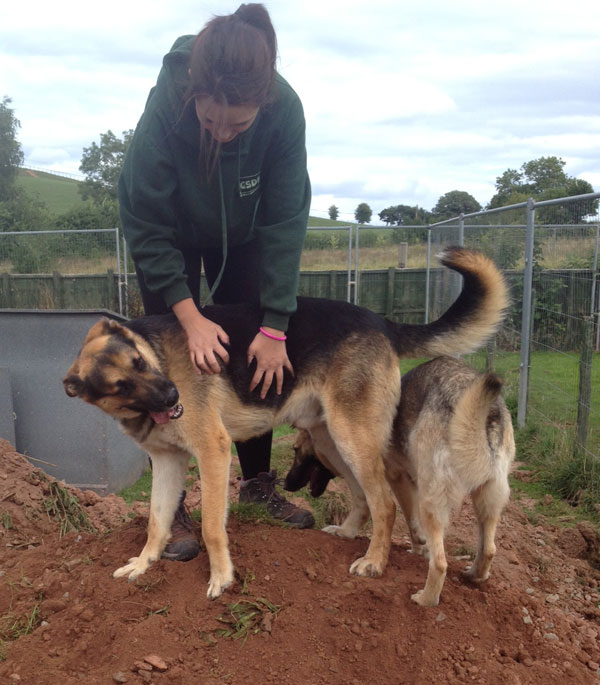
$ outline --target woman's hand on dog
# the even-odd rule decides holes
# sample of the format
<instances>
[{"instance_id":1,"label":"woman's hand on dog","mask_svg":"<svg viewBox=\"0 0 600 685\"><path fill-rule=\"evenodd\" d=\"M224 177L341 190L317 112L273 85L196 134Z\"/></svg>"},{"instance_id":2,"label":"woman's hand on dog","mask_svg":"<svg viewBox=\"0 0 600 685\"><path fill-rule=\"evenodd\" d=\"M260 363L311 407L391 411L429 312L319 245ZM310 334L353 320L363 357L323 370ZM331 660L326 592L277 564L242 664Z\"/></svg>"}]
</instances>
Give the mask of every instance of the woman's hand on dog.
<instances>
[{"instance_id":1,"label":"woman's hand on dog","mask_svg":"<svg viewBox=\"0 0 600 685\"><path fill-rule=\"evenodd\" d=\"M276 391L279 396L282 392L285 368L294 376L294 371L287 354L285 341L275 340L267 337L261 333L257 333L248 350L248 366L254 358L256 362L256 369L251 382L250 389L251 393L262 381L260 396L263 400L275 379ZM280 331L278 335L284 335Z\"/></svg>"},{"instance_id":2,"label":"woman's hand on dog","mask_svg":"<svg viewBox=\"0 0 600 685\"><path fill-rule=\"evenodd\" d=\"M229 344L229 336L222 327L201 315L191 299L179 301L173 306L173 310L186 333L191 362L198 373L214 374L221 372L221 365L218 358L226 365L229 361L229 356L224 344Z\"/></svg>"}]
</instances>

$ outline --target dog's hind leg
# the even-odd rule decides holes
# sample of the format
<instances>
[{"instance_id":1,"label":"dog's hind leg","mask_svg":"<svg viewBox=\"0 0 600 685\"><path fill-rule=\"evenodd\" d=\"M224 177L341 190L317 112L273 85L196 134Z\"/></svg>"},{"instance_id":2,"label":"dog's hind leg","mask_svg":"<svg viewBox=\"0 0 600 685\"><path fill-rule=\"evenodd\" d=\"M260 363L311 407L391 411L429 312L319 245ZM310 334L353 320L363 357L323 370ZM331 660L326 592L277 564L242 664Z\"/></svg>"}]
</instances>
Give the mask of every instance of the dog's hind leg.
<instances>
[{"instance_id":1,"label":"dog's hind leg","mask_svg":"<svg viewBox=\"0 0 600 685\"><path fill-rule=\"evenodd\" d=\"M194 448L200 470L202 502L202 536L208 552L210 567L210 576L207 594L208 599L214 599L221 595L226 588L232 584L234 577L234 570L229 552L226 526L228 507L228 484L231 459L231 440L219 417L215 416L206 417L205 425L211 427L207 435L198 436Z\"/></svg>"},{"instance_id":2,"label":"dog's hind leg","mask_svg":"<svg viewBox=\"0 0 600 685\"><path fill-rule=\"evenodd\" d=\"M185 474L189 461L189 454L183 451L173 452L153 451L151 455L152 461L152 484L150 508L147 537L147 541L139 556L131 558L125 566L119 568L113 573L114 577L127 576L131 582L145 572L151 563L159 559L169 539L171 527L179 499L184 483Z\"/></svg>"},{"instance_id":3,"label":"dog's hind leg","mask_svg":"<svg viewBox=\"0 0 600 685\"><path fill-rule=\"evenodd\" d=\"M364 493L349 467L341 457L330 435L326 425L322 423L312 427L310 431L311 440L318 455L326 460L325 466L343 477L351 491L352 499L352 507L350 512L346 517L341 525L328 525L321 530L329 534L349 539L354 539L369 517L369 511Z\"/></svg>"},{"instance_id":4,"label":"dog's hind leg","mask_svg":"<svg viewBox=\"0 0 600 685\"><path fill-rule=\"evenodd\" d=\"M421 606L438 606L439 598L445 579L447 570L447 561L444 549L444 525L437 515L435 507L429 507L426 503L420 502L420 522L424 532L429 553L429 562L428 573L425 587L412 595L411 599Z\"/></svg>"},{"instance_id":5,"label":"dog's hind leg","mask_svg":"<svg viewBox=\"0 0 600 685\"><path fill-rule=\"evenodd\" d=\"M403 512L409 532L411 543L411 552L418 555L426 556L427 553L426 542L422 534L418 518L418 492L416 486L407 473L402 470L394 469L393 474L390 469L387 472L387 478L391 488Z\"/></svg>"},{"instance_id":6,"label":"dog's hind leg","mask_svg":"<svg viewBox=\"0 0 600 685\"><path fill-rule=\"evenodd\" d=\"M409 442L411 457L417 468L418 504L419 522L426 541L429 558L428 571L425 587L411 596L412 600L423 606L436 606L439 602L439 597L444 584L447 570L447 562L444 546L444 533L449 521L450 514L461 500L461 492L444 466L449 460L449 451L443 440L436 440L429 419L422 418L411 434Z\"/></svg>"},{"instance_id":7,"label":"dog's hind leg","mask_svg":"<svg viewBox=\"0 0 600 685\"><path fill-rule=\"evenodd\" d=\"M391 534L396 514L396 507L392 493L386 479L381 453L373 443L372 439L366 444L355 433L351 441L344 439L338 440L337 445L344 461L350 468L351 474L347 480L354 496L354 509L342 526L349 530L363 524L366 518L364 498L373 522L373 532L366 554L352 563L348 572L354 575L376 577L381 576L387 563L391 542Z\"/></svg>"},{"instance_id":8,"label":"dog's hind leg","mask_svg":"<svg viewBox=\"0 0 600 685\"><path fill-rule=\"evenodd\" d=\"M329 525L324 527L321 531L334 535L348 539L354 539L369 517L369 510L365 496L358 483L349 470L344 477L348 485L352 495L352 506L351 510L341 525Z\"/></svg>"},{"instance_id":9,"label":"dog's hind leg","mask_svg":"<svg viewBox=\"0 0 600 685\"><path fill-rule=\"evenodd\" d=\"M479 583L488 579L492 562L496 552L495 539L495 534L502 510L509 498L509 487L506 480L495 479L487 482L471 494L478 524L478 546L476 556L471 566L463 575L470 582Z\"/></svg>"},{"instance_id":10,"label":"dog's hind leg","mask_svg":"<svg viewBox=\"0 0 600 685\"><path fill-rule=\"evenodd\" d=\"M373 532L366 554L352 563L349 570L351 574L375 577L382 575L387 563L391 542L391 535L396 513L396 504L385 475L383 457L389 446L393 423L400 396L400 374L397 357L384 336L374 333L357 340L349 338L347 346L341 346L334 362L329 367L321 397L324 417L330 434L343 461L350 470L366 500L373 524Z\"/></svg>"}]
</instances>

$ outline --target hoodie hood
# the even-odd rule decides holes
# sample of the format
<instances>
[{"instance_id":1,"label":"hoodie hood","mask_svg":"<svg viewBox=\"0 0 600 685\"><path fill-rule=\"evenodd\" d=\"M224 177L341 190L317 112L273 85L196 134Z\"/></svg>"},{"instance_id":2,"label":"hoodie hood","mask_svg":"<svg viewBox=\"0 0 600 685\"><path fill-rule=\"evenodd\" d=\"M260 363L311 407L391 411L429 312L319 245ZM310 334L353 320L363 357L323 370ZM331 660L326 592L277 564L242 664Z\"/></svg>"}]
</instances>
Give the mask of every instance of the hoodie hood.
<instances>
[{"instance_id":1,"label":"hoodie hood","mask_svg":"<svg viewBox=\"0 0 600 685\"><path fill-rule=\"evenodd\" d=\"M178 38L163 59L163 70L160 75L165 77L167 86L166 90L168 102L171 114L171 124L176 126L182 115L184 107L184 96L189 84L189 67L191 52L195 39L194 35L186 35Z\"/></svg>"},{"instance_id":2,"label":"hoodie hood","mask_svg":"<svg viewBox=\"0 0 600 685\"><path fill-rule=\"evenodd\" d=\"M218 171L207 181L200 165L200 127L193 104L184 107L184 96L189 84L188 68L195 36L187 35L177 39L164 59L156 84L152 89L126 155L119 182L119 203L122 225L133 258L149 289L160 295L167 306L190 296L182 253L189 249L227 249L255 241L259 244L261 306L265 312L263 324L284 330L290 313L294 311L300 258L310 203L310 186L306 166L305 125L301 102L289 84L277 73L269 106L261 107L252 127L221 147Z\"/></svg>"},{"instance_id":3,"label":"hoodie hood","mask_svg":"<svg viewBox=\"0 0 600 685\"><path fill-rule=\"evenodd\" d=\"M189 67L191 52L196 36L192 35L186 35L177 39L170 50L163 59L163 70L161 74L165 79L168 108L166 117L176 134L188 142L197 144L200 134L200 126L192 103L186 104L184 100L185 94L189 85ZM237 136L231 142L221 145L221 157L228 158L241 158L249 154L253 133L259 125L262 114L262 109L260 109L251 127Z\"/></svg>"}]
</instances>

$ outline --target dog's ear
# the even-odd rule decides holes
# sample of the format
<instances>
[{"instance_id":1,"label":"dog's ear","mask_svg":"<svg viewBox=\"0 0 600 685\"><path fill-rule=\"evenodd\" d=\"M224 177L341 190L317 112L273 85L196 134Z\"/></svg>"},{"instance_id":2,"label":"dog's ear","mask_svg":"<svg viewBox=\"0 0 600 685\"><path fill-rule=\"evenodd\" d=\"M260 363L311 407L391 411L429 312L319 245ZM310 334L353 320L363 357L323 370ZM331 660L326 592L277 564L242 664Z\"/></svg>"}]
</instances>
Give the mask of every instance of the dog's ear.
<instances>
[{"instance_id":1,"label":"dog's ear","mask_svg":"<svg viewBox=\"0 0 600 685\"><path fill-rule=\"evenodd\" d=\"M121 329L121 326L115 321L104 317L95 324L92 327L88 332L84 340L83 345L84 346L95 338L105 335L110 335Z\"/></svg>"},{"instance_id":2,"label":"dog's ear","mask_svg":"<svg viewBox=\"0 0 600 685\"><path fill-rule=\"evenodd\" d=\"M79 395L83 387L83 381L77 374L72 372L72 371L77 361L69 371L67 375L63 380L63 384L66 394L70 397L75 397Z\"/></svg>"}]
</instances>

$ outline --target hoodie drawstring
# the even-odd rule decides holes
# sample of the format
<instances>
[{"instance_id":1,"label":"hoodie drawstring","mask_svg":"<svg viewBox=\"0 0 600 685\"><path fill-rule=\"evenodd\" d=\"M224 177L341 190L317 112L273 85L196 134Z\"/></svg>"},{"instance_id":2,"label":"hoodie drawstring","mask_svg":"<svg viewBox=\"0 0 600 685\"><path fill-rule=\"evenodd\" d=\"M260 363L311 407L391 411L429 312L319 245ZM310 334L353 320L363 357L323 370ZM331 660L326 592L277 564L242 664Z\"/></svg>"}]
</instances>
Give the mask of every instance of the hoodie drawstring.
<instances>
[{"instance_id":1,"label":"hoodie drawstring","mask_svg":"<svg viewBox=\"0 0 600 685\"><path fill-rule=\"evenodd\" d=\"M223 275L227 259L228 248L227 225L226 209L225 202L220 158L219 156L217 167L218 165L219 187L220 192L221 212L222 246L222 252L223 254L221 267L206 300L201 306L203 309L211 300L219 285Z\"/></svg>"}]
</instances>

